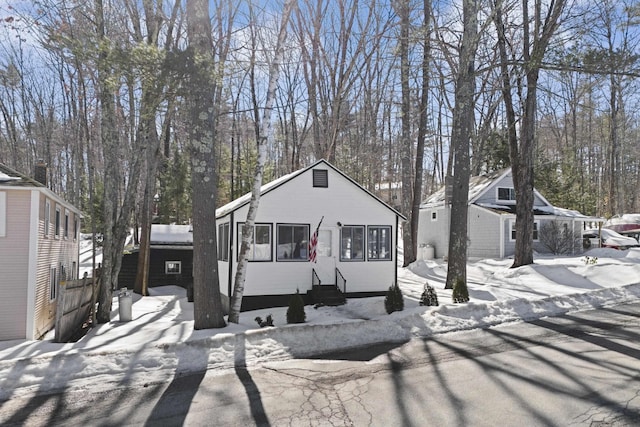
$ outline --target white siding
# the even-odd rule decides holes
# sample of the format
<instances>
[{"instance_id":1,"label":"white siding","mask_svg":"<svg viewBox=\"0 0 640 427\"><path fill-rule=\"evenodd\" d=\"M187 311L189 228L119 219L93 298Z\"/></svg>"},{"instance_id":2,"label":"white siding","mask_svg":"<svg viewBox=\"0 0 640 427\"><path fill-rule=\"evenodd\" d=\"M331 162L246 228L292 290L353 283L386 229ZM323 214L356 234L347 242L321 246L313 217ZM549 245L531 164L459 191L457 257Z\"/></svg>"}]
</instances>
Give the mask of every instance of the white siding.
<instances>
[{"instance_id":1,"label":"white siding","mask_svg":"<svg viewBox=\"0 0 640 427\"><path fill-rule=\"evenodd\" d=\"M469 240L468 253L468 257L493 258L500 258L500 240L501 236L500 229L500 215L474 205L469 206L468 227Z\"/></svg>"},{"instance_id":2,"label":"white siding","mask_svg":"<svg viewBox=\"0 0 640 427\"><path fill-rule=\"evenodd\" d=\"M450 207L439 207L437 208L426 208L420 209L419 214L418 239L418 245L431 245L434 249L434 257L441 258L448 254L448 250L450 214ZM436 212L436 220L432 219L432 212Z\"/></svg>"},{"instance_id":3,"label":"white siding","mask_svg":"<svg viewBox=\"0 0 640 427\"><path fill-rule=\"evenodd\" d=\"M313 169L308 170L289 181L265 194L261 197L256 222L273 224L273 262L249 262L244 296L262 295L274 295L295 293L296 289L303 293L311 289L312 268L318 265L308 262L296 262L276 261L275 250L278 224L304 224L309 226L311 235L324 215L322 227L338 227L338 223L343 225L386 226L392 227L392 261L362 261L341 262L338 252L333 253L334 262L347 281L347 292L383 292L395 281L396 267L395 250L396 244L396 214L372 196L340 174L322 164L316 168L328 169L328 188L314 188L312 184ZM234 246L231 256L234 268L230 278L234 275L237 261L238 223L245 222L248 206L246 205L233 212L234 222L231 229ZM228 267L227 262L219 262L222 294L228 295ZM228 221L228 216L218 220L218 224Z\"/></svg>"}]
</instances>

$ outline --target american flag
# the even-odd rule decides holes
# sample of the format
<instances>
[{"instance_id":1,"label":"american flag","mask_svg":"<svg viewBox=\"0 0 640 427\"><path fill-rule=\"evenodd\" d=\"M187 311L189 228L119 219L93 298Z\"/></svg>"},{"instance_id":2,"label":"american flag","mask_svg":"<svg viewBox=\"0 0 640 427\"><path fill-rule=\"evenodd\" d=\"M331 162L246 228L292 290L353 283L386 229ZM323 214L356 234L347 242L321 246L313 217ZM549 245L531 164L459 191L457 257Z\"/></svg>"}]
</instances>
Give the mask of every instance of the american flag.
<instances>
[{"instance_id":1,"label":"american flag","mask_svg":"<svg viewBox=\"0 0 640 427\"><path fill-rule=\"evenodd\" d=\"M319 229L321 224L324 217L322 217L315 231L311 237L309 244L309 261L312 262L316 263L317 261L317 249Z\"/></svg>"}]
</instances>

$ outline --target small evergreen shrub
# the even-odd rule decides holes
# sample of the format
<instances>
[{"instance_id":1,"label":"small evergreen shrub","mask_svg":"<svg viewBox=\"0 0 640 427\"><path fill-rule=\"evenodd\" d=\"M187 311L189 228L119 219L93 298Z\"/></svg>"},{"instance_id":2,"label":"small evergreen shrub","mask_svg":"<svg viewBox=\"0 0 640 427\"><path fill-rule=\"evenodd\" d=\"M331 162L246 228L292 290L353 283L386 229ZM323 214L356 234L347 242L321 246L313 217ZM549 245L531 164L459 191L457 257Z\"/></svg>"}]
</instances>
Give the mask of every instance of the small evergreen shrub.
<instances>
[{"instance_id":1,"label":"small evergreen shrub","mask_svg":"<svg viewBox=\"0 0 640 427\"><path fill-rule=\"evenodd\" d=\"M454 303L464 303L469 302L469 295L467 286L466 281L462 278L458 277L455 282L452 293L452 299Z\"/></svg>"},{"instance_id":2,"label":"small evergreen shrub","mask_svg":"<svg viewBox=\"0 0 640 427\"><path fill-rule=\"evenodd\" d=\"M434 288L427 283L426 282L419 304L422 306L439 306L437 294Z\"/></svg>"},{"instance_id":3,"label":"small evergreen shrub","mask_svg":"<svg viewBox=\"0 0 640 427\"><path fill-rule=\"evenodd\" d=\"M598 258L594 256L585 256L582 260L585 264L586 265L593 265L597 264L598 260Z\"/></svg>"},{"instance_id":4,"label":"small evergreen shrub","mask_svg":"<svg viewBox=\"0 0 640 427\"><path fill-rule=\"evenodd\" d=\"M304 301L298 289L295 294L290 298L289 304L286 315L287 321L288 324L303 323L306 321L306 314L304 308Z\"/></svg>"},{"instance_id":5,"label":"small evergreen shrub","mask_svg":"<svg viewBox=\"0 0 640 427\"><path fill-rule=\"evenodd\" d=\"M390 286L386 294L384 303L386 312L390 314L396 311L402 311L404 308L404 301L402 293L397 283L394 285Z\"/></svg>"},{"instance_id":6,"label":"small evergreen shrub","mask_svg":"<svg viewBox=\"0 0 640 427\"><path fill-rule=\"evenodd\" d=\"M274 326L273 322L273 318L271 314L269 314L264 321L260 316L256 316L255 320L261 328L266 327L272 327Z\"/></svg>"}]
</instances>

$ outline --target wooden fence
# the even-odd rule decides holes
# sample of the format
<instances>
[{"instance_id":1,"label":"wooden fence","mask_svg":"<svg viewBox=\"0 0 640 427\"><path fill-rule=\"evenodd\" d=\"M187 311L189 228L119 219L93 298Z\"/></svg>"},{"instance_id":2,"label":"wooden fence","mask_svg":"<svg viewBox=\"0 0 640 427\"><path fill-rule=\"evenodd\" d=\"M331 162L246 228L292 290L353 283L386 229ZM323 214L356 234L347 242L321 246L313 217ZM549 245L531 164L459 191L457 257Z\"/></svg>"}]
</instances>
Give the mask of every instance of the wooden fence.
<instances>
[{"instance_id":1,"label":"wooden fence","mask_svg":"<svg viewBox=\"0 0 640 427\"><path fill-rule=\"evenodd\" d=\"M77 331L81 329L85 321L87 321L91 312L92 298L93 296L94 278L89 278L85 275L84 279L61 281L57 298L55 333L54 342L67 342Z\"/></svg>"}]
</instances>

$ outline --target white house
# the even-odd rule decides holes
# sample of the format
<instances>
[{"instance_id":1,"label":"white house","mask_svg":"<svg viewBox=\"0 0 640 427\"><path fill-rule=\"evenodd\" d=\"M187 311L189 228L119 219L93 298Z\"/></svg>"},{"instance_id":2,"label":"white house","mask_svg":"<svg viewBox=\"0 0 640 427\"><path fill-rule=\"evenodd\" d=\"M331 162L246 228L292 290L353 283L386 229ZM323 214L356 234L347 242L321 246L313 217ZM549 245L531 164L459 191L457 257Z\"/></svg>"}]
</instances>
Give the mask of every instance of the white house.
<instances>
[{"instance_id":1,"label":"white house","mask_svg":"<svg viewBox=\"0 0 640 427\"><path fill-rule=\"evenodd\" d=\"M321 160L308 167L275 180L263 186L255 224L253 244L251 248L242 306L243 310L287 304L290 296L298 290L308 303L314 302L313 286L332 286L348 297L383 295L397 280L397 256L398 226L402 215L326 161ZM238 250L243 224L246 220L250 193L217 209L219 276L223 300L227 307L233 292L233 283L237 267ZM316 262L309 261L309 242L319 224Z\"/></svg>"},{"instance_id":2,"label":"white house","mask_svg":"<svg viewBox=\"0 0 640 427\"><path fill-rule=\"evenodd\" d=\"M38 339L53 327L55 323L57 290L61 279L77 279L79 252L79 234L81 214L79 210L55 194L42 183L23 175L12 169L0 164L0 265L2 272L0 279L0 340L17 339ZM46 167L38 165L42 169L38 175L46 178Z\"/></svg>"},{"instance_id":3,"label":"white house","mask_svg":"<svg viewBox=\"0 0 640 427\"><path fill-rule=\"evenodd\" d=\"M468 209L468 256L482 258L505 258L513 255L515 250L515 194L511 168L487 175L472 177L470 181ZM560 227L561 233L571 237L570 253L579 253L583 251L581 233L585 223L602 221L600 218L588 217L576 211L555 207L534 188L534 250L541 253L547 253L551 251L542 233L550 223ZM432 255L438 258L448 255L449 229L451 208L448 202L446 187L442 188L427 198L420 206L418 238L419 246L430 249L422 251L428 257Z\"/></svg>"}]
</instances>

